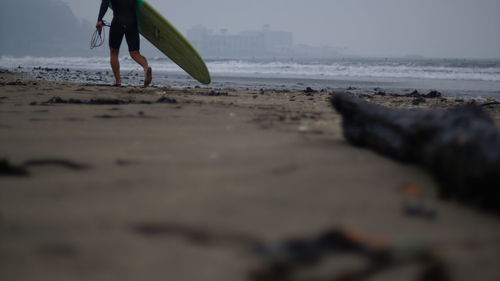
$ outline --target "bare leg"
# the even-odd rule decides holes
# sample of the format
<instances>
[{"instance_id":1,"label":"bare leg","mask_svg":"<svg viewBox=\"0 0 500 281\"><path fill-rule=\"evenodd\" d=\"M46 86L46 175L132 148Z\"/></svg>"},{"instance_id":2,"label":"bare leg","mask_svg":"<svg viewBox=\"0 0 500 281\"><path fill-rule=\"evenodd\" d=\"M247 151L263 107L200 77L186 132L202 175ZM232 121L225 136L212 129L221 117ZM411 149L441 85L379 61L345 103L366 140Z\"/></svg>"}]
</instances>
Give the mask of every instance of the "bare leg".
<instances>
[{"instance_id":1,"label":"bare leg","mask_svg":"<svg viewBox=\"0 0 500 281\"><path fill-rule=\"evenodd\" d=\"M143 67L145 75L144 84L144 86L148 86L151 82L152 78L152 71L148 64L148 62L146 58L140 54L140 51L132 51L131 50L130 55L134 60L135 61Z\"/></svg>"},{"instance_id":2,"label":"bare leg","mask_svg":"<svg viewBox=\"0 0 500 281\"><path fill-rule=\"evenodd\" d=\"M143 67L143 68L145 72L148 68L149 67L148 62L146 58L140 54L140 51L132 51L131 50L130 55L134 60L135 61Z\"/></svg>"},{"instance_id":3,"label":"bare leg","mask_svg":"<svg viewBox=\"0 0 500 281\"><path fill-rule=\"evenodd\" d=\"M116 49L110 48L110 61L112 69L115 79L115 85L121 85L120 67L119 58L119 49Z\"/></svg>"}]
</instances>

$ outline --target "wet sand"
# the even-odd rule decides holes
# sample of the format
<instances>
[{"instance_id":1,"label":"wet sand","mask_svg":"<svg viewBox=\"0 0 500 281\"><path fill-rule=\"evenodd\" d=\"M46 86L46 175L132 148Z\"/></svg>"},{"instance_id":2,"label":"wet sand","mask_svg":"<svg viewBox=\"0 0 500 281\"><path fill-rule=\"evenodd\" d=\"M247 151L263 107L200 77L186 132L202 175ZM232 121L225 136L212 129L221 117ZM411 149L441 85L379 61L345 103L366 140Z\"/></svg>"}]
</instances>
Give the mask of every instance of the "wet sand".
<instances>
[{"instance_id":1,"label":"wet sand","mask_svg":"<svg viewBox=\"0 0 500 281\"><path fill-rule=\"evenodd\" d=\"M435 181L422 169L390 160L371 151L350 146L343 138L340 123L342 118L329 107L329 92L211 89L155 87L111 87L72 83L25 80L15 74L3 72L0 77L0 158L4 158L3 167L18 168L25 173L0 174L0 280L249 280L249 274L262 260L248 249L246 241L277 242L296 237L314 236L332 228L352 229L381 236L395 243L421 243L430 245L446 262L453 280L500 280L500 221L498 217L456 202L437 200ZM363 97L373 102L401 108L444 108L470 101L436 98L415 102L415 98L374 95ZM424 192L426 206L437 214L431 217L409 216L404 210L405 199L399 191L404 183L419 186ZM414 268L393 268L374 280L411 280ZM484 108L500 123L500 106L492 105Z\"/></svg>"}]
</instances>

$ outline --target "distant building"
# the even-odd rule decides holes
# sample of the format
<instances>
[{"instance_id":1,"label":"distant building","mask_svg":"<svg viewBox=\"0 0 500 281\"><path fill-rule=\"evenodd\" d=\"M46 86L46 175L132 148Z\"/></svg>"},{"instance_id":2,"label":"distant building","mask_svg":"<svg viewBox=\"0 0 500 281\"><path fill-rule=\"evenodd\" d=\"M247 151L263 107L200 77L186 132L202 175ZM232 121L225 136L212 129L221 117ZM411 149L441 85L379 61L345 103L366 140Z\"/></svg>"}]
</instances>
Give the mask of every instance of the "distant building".
<instances>
[{"instance_id":1,"label":"distant building","mask_svg":"<svg viewBox=\"0 0 500 281\"><path fill-rule=\"evenodd\" d=\"M187 35L190 40L205 56L226 58L229 57L263 57L272 56L272 54L290 48L293 44L293 34L289 32L279 32L266 30L260 31L246 31L235 34L228 34L227 29L222 29L218 34L200 25L198 25L187 31Z\"/></svg>"},{"instance_id":2,"label":"distant building","mask_svg":"<svg viewBox=\"0 0 500 281\"><path fill-rule=\"evenodd\" d=\"M197 25L187 31L187 37L205 57L212 58L255 58L259 59L280 58L325 57L338 57L340 53L338 48L326 46L322 47L314 47L306 45L294 45L293 33L289 32L271 30L269 25L265 25L261 31L243 31L236 34L229 34L227 29L222 29L217 33L201 25Z\"/></svg>"}]
</instances>

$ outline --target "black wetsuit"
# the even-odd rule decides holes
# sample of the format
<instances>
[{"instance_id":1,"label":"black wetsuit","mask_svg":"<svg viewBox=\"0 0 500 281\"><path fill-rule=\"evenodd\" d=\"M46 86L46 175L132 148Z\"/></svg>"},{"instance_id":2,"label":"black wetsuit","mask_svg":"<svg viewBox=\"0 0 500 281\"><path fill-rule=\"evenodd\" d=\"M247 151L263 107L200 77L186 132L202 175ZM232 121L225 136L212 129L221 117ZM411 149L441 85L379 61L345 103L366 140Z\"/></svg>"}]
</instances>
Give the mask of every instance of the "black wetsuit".
<instances>
[{"instance_id":1,"label":"black wetsuit","mask_svg":"<svg viewBox=\"0 0 500 281\"><path fill-rule=\"evenodd\" d=\"M115 49L119 49L124 35L125 35L129 50L130 51L138 51L140 48L140 43L137 19L137 0L102 0L99 14L98 21L102 21L103 18L108 9L110 1L111 2L113 11L113 19L111 25L109 37L109 47Z\"/></svg>"}]
</instances>

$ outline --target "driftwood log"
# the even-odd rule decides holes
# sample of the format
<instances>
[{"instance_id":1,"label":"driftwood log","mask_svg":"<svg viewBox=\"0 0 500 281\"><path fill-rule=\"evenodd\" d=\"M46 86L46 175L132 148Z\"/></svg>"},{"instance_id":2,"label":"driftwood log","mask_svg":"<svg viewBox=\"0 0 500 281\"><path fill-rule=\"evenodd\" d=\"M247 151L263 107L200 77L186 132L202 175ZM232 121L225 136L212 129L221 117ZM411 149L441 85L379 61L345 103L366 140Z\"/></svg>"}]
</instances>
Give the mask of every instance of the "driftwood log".
<instances>
[{"instance_id":1,"label":"driftwood log","mask_svg":"<svg viewBox=\"0 0 500 281\"><path fill-rule=\"evenodd\" d=\"M354 145L370 148L382 154L401 161L416 163L428 169L435 177L439 184L439 195L443 198L453 198L494 211L500 212L500 133L494 122L485 111L476 105L465 105L446 110L399 110L369 103L349 94L339 93L331 95L331 104L343 117L343 132L346 139Z\"/></svg>"}]
</instances>

